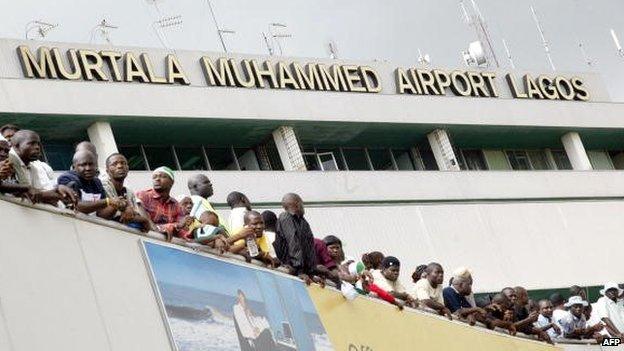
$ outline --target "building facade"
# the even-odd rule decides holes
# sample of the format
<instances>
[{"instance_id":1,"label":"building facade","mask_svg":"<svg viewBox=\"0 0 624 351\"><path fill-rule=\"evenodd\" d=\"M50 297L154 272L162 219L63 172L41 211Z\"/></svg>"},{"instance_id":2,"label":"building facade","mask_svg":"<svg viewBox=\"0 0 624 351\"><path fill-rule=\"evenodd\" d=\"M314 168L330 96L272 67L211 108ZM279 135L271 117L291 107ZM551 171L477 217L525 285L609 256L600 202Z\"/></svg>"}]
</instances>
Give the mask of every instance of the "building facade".
<instances>
[{"instance_id":1,"label":"building facade","mask_svg":"<svg viewBox=\"0 0 624 351\"><path fill-rule=\"evenodd\" d=\"M187 176L205 171L215 184L214 203L223 204L229 191L245 192L257 208L278 208L282 194L297 191L308 205L307 214L317 237L333 234L342 237L351 256L376 249L403 259L402 277L407 280L416 265L436 259L450 271L461 265L475 270L477 291L492 291L508 285L524 285L532 289L562 288L573 284L594 285L623 276L624 269L612 266L623 240L619 234L622 227L624 165L624 104L611 102L600 77L593 74L569 72L506 72L477 68L396 67L390 63L231 55L212 53L13 40L0 40L0 124L12 123L41 133L47 162L58 172L69 169L74 143L90 139L98 148L100 168L108 154L119 151L127 156L131 164L130 185L136 190L150 186L150 170L164 164L178 171L174 192L184 194Z\"/></svg>"}]
</instances>

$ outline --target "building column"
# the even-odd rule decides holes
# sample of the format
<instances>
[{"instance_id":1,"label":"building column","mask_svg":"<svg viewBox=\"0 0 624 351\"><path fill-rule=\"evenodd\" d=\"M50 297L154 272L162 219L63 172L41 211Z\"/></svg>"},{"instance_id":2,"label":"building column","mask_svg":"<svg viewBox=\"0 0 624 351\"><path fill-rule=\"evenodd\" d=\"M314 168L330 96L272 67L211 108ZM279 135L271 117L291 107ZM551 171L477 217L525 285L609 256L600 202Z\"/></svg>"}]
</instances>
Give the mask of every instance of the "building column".
<instances>
[{"instance_id":1,"label":"building column","mask_svg":"<svg viewBox=\"0 0 624 351\"><path fill-rule=\"evenodd\" d=\"M459 171L460 169L459 165L446 130L441 129L437 129L427 135L428 140L439 170L448 171Z\"/></svg>"},{"instance_id":2,"label":"building column","mask_svg":"<svg viewBox=\"0 0 624 351\"><path fill-rule=\"evenodd\" d=\"M101 170L105 170L105 161L108 156L118 151L116 143L110 123L106 122L96 122L89 126L87 130L89 139L95 146L98 153L98 166Z\"/></svg>"},{"instance_id":3,"label":"building column","mask_svg":"<svg viewBox=\"0 0 624 351\"><path fill-rule=\"evenodd\" d=\"M279 155L285 170L288 171L305 171L306 169L304 158L293 128L288 126L281 126L272 133Z\"/></svg>"},{"instance_id":4,"label":"building column","mask_svg":"<svg viewBox=\"0 0 624 351\"><path fill-rule=\"evenodd\" d=\"M572 166L573 170L593 170L592 166L585 149L579 134L576 132L569 132L562 136L561 139L564 148Z\"/></svg>"}]
</instances>

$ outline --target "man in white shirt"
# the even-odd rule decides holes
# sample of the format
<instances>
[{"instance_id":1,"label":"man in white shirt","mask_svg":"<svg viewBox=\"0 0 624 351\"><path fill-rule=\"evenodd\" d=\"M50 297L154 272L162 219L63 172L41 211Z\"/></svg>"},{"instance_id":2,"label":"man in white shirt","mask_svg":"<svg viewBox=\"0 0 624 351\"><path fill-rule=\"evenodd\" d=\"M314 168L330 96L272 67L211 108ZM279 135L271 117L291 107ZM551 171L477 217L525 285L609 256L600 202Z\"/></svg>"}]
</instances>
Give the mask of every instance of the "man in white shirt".
<instances>
[{"instance_id":1,"label":"man in white shirt","mask_svg":"<svg viewBox=\"0 0 624 351\"><path fill-rule=\"evenodd\" d=\"M29 186L36 192L36 196L40 201L51 204L56 204L59 200L67 204L76 204L76 198L74 192L69 188L63 185L56 185L53 172L50 166L38 159L41 157L41 143L39 135L33 131L27 130L21 130L12 135L11 142L14 152L9 153L9 159L14 170L17 180L20 185Z\"/></svg>"},{"instance_id":2,"label":"man in white shirt","mask_svg":"<svg viewBox=\"0 0 624 351\"><path fill-rule=\"evenodd\" d=\"M400 268L400 262L396 257L388 256L382 260L379 270L373 270L371 273L373 277L375 285L384 290L396 298L401 299L406 301L408 305L415 307L417 306L417 302L411 295L406 292L406 290L399 280Z\"/></svg>"},{"instance_id":3,"label":"man in white shirt","mask_svg":"<svg viewBox=\"0 0 624 351\"><path fill-rule=\"evenodd\" d=\"M599 298L595 305L595 309L594 313L603 321L611 335L615 337L624 337L624 301L618 300L618 296L622 293L622 291L615 282L608 282L600 292L603 297Z\"/></svg>"},{"instance_id":4,"label":"man in white shirt","mask_svg":"<svg viewBox=\"0 0 624 351\"><path fill-rule=\"evenodd\" d=\"M414 297L427 307L435 310L438 314L447 316L452 321L452 316L450 311L444 304L444 300L442 295L444 279L444 271L441 265L435 262L429 264L426 269L426 277L419 280L410 288L409 292L410 296Z\"/></svg>"}]
</instances>

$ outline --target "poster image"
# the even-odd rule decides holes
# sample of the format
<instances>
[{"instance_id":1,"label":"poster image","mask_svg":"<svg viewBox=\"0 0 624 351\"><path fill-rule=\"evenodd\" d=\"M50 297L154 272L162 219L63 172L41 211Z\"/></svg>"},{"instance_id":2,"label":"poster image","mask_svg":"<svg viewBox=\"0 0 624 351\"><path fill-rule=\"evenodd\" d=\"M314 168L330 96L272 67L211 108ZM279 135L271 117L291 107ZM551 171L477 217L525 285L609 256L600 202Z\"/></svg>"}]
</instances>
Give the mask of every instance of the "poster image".
<instances>
[{"instance_id":1,"label":"poster image","mask_svg":"<svg viewBox=\"0 0 624 351\"><path fill-rule=\"evenodd\" d=\"M243 266L149 242L144 242L145 251L162 302L173 339L179 351L202 350L285 351L317 351L334 350L303 282L272 272Z\"/></svg>"}]
</instances>

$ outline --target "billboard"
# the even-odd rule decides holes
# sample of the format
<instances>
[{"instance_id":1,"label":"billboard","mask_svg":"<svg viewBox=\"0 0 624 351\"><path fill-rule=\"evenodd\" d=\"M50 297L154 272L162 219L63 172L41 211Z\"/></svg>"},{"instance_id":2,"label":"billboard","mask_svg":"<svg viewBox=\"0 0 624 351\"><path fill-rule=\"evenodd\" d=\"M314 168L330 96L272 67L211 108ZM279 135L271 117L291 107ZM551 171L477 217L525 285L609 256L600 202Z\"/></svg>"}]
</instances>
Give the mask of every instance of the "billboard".
<instances>
[{"instance_id":1,"label":"billboard","mask_svg":"<svg viewBox=\"0 0 624 351\"><path fill-rule=\"evenodd\" d=\"M153 283L160 298L173 341L179 351L201 350L284 351L317 351L334 350L304 284L300 281L278 273L260 269L256 269L162 245L144 241L143 245L147 260L152 272Z\"/></svg>"}]
</instances>

